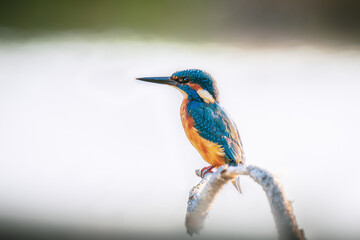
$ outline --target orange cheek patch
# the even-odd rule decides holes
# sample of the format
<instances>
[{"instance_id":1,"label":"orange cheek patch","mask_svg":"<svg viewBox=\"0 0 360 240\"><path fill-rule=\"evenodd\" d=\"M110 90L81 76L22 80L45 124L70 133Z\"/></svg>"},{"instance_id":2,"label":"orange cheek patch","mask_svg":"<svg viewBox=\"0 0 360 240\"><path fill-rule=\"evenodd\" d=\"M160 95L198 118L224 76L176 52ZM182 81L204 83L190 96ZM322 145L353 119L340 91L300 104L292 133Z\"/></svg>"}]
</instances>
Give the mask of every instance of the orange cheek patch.
<instances>
[{"instance_id":1,"label":"orange cheek patch","mask_svg":"<svg viewBox=\"0 0 360 240\"><path fill-rule=\"evenodd\" d=\"M191 83L186 84L189 85L193 90L197 91L203 89L202 87L197 84Z\"/></svg>"}]
</instances>

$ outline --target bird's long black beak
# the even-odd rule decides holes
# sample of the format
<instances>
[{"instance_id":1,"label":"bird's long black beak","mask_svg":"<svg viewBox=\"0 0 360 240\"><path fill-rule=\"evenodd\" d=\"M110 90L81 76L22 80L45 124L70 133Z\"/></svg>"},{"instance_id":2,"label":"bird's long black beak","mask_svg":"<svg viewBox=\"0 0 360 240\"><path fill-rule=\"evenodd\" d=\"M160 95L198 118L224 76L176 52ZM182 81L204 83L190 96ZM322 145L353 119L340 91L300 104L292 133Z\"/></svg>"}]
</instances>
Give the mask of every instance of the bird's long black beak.
<instances>
[{"instance_id":1,"label":"bird's long black beak","mask_svg":"<svg viewBox=\"0 0 360 240\"><path fill-rule=\"evenodd\" d=\"M138 80L149 82L161 84L172 85L176 85L176 81L175 81L169 77L144 77L140 78L135 78Z\"/></svg>"}]
</instances>

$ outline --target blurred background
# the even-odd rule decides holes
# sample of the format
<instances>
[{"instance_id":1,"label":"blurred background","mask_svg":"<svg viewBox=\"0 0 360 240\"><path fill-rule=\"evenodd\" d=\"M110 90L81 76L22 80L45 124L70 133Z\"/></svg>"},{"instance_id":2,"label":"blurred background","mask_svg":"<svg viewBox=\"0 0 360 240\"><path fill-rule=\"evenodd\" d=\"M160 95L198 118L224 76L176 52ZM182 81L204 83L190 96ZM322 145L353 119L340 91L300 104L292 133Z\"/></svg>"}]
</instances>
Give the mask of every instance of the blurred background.
<instances>
[{"instance_id":1,"label":"blurred background","mask_svg":"<svg viewBox=\"0 0 360 240\"><path fill-rule=\"evenodd\" d=\"M201 180L193 172L207 165L187 140L180 121L179 110L182 97L175 89L135 81L134 77L167 76L178 70L197 68L208 71L217 80L222 104L237 124L242 138L248 163L267 169L277 176L293 206L297 221L308 239L359 239L360 193L358 185L360 118L360 1L311 0L185 1L20 1L0 1L0 235L20 238L69 239L170 239L191 239L186 233L184 222L189 189ZM243 194L239 195L231 184L227 185L216 199L202 233L194 239L277 239L273 217L265 195L260 186L243 176L242 184Z\"/></svg>"}]
</instances>

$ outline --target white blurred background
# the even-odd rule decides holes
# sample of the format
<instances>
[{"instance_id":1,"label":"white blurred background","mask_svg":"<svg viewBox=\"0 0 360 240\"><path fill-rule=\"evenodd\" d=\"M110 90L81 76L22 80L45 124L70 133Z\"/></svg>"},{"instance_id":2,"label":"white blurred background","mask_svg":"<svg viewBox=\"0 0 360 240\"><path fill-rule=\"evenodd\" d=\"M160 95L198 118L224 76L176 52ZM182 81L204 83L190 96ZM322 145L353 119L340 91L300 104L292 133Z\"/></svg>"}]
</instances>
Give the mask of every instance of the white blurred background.
<instances>
[{"instance_id":1,"label":"white blurred background","mask_svg":"<svg viewBox=\"0 0 360 240\"><path fill-rule=\"evenodd\" d=\"M101 39L84 36L75 39L66 35L55 35L24 41L2 41L0 47L0 218L25 222L112 232L137 236L177 236L187 239L184 223L188 190L200 180L193 171L207 165L187 140L181 125L179 113L182 95L172 88L135 81L135 77L156 76L167 76L178 70L197 68L208 71L217 80L222 104L236 123L243 141L248 164L265 168L277 176L293 206L297 221L308 239L356 239L360 234L360 197L358 171L360 159L359 154L360 50L356 48L322 48L311 46L261 48L230 45L170 42L161 40ZM244 176L242 182L243 195L239 195L230 183L225 187L213 205L200 239L216 236L265 238L276 239L277 235L273 218L265 195L260 186Z\"/></svg>"}]
</instances>

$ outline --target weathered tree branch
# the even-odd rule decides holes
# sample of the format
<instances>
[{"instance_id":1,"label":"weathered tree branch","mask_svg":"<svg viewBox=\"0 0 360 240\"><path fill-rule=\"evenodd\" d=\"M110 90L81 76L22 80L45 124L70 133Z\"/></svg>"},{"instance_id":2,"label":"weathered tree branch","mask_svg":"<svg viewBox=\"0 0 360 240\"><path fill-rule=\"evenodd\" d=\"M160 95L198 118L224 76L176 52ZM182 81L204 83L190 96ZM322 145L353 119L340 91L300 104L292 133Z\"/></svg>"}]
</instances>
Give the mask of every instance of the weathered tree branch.
<instances>
[{"instance_id":1,"label":"weathered tree branch","mask_svg":"<svg viewBox=\"0 0 360 240\"><path fill-rule=\"evenodd\" d=\"M275 221L280 239L296 239L303 240L305 239L303 231L298 227L293 212L291 204L285 197L281 186L269 172L254 166L250 166L246 167L242 166L236 167L230 167L225 165L217 169L216 173L210 173L206 174L199 184L195 186L190 190L186 217L186 222L187 232L191 235L195 233L199 234L204 225L205 219L217 195L226 183L240 175L248 175L256 182L261 185L267 196ZM199 176L199 172L195 173Z\"/></svg>"}]
</instances>

